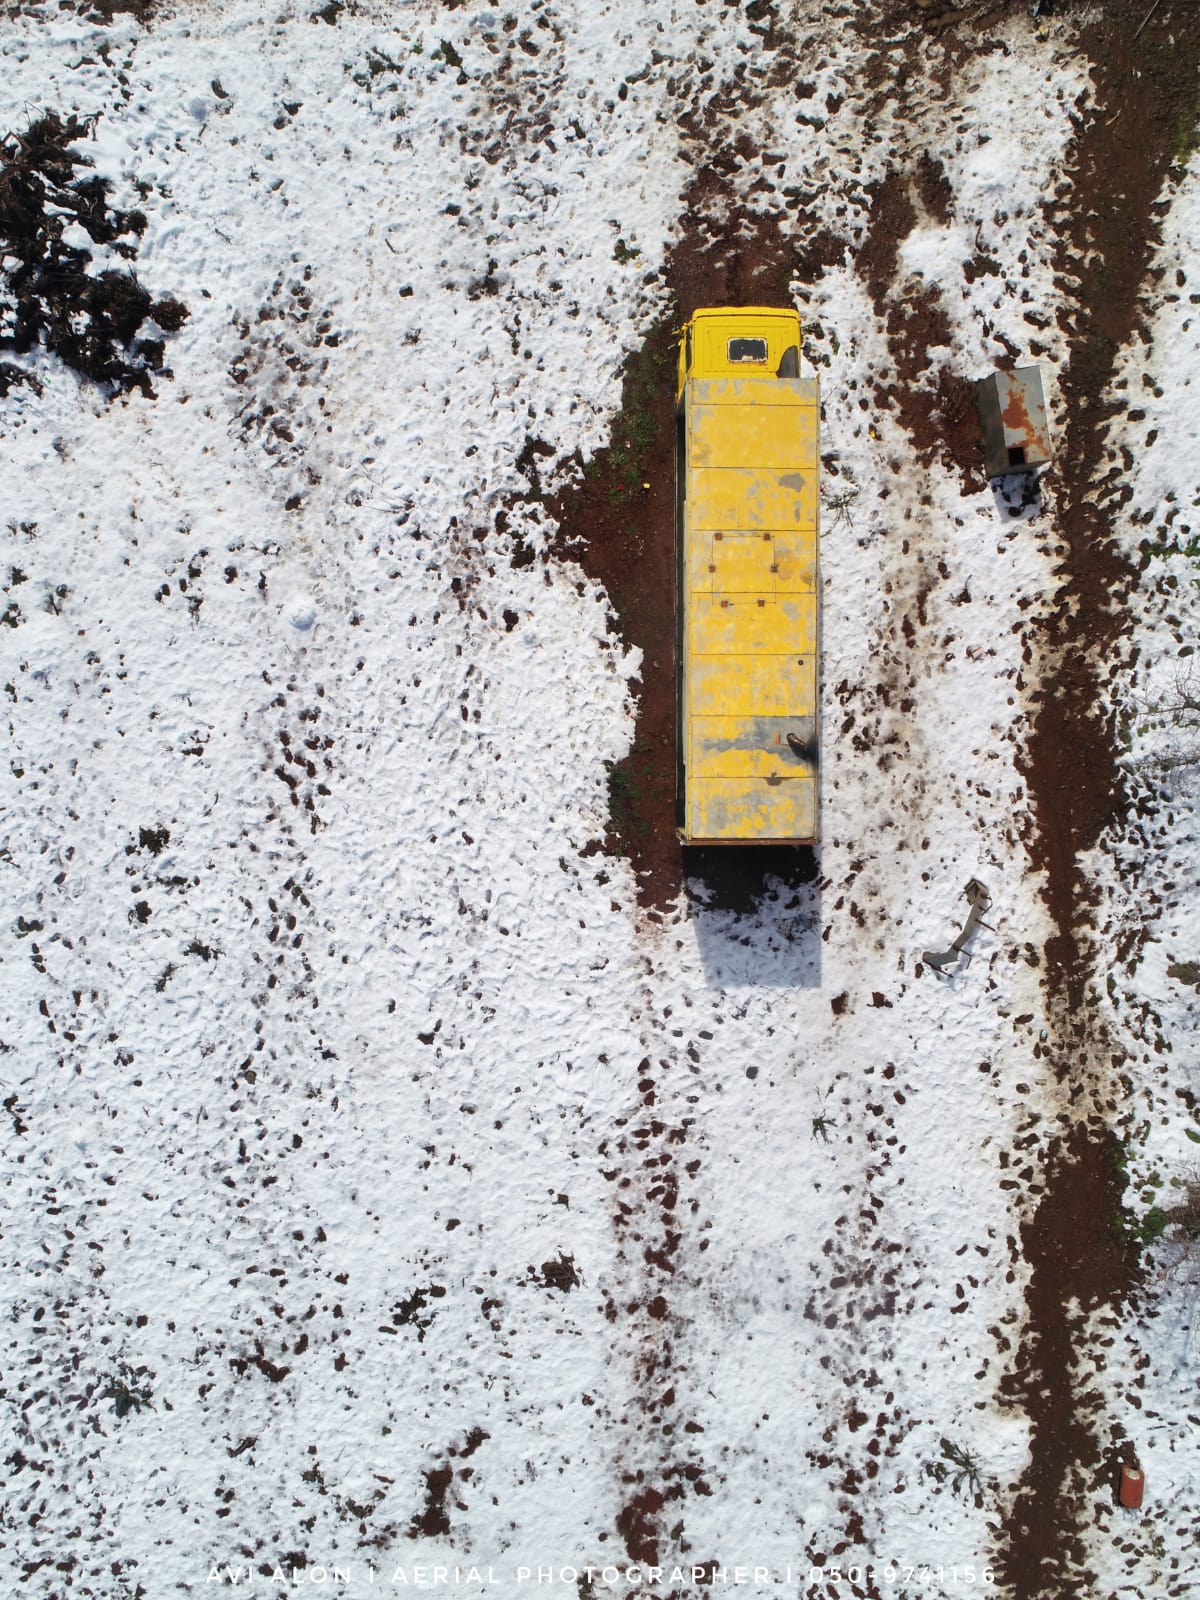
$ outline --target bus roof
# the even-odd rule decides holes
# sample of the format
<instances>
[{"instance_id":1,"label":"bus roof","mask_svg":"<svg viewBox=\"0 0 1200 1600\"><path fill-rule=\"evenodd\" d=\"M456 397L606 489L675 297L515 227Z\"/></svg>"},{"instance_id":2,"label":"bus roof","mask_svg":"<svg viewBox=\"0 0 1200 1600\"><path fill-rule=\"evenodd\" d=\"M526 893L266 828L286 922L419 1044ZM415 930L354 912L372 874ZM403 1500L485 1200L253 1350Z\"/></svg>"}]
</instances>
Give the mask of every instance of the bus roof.
<instances>
[{"instance_id":1,"label":"bus roof","mask_svg":"<svg viewBox=\"0 0 1200 1600\"><path fill-rule=\"evenodd\" d=\"M683 497L680 536L681 671L680 732L685 799L680 833L685 842L814 842L817 836L818 764L818 393L816 381L769 376L759 372L687 380L683 419ZM746 313L713 312L710 318L723 339L730 320Z\"/></svg>"}]
</instances>

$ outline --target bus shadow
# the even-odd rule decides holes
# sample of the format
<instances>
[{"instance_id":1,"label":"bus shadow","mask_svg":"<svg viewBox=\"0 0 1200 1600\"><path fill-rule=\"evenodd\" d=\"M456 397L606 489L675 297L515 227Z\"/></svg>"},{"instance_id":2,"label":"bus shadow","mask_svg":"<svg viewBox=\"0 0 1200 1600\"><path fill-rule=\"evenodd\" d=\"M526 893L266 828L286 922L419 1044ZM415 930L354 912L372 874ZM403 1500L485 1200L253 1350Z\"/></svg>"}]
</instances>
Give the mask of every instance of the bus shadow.
<instances>
[{"instance_id":1,"label":"bus shadow","mask_svg":"<svg viewBox=\"0 0 1200 1600\"><path fill-rule=\"evenodd\" d=\"M714 988L814 988L820 986L822 933L820 851L810 847L702 847L683 849L684 892L707 982Z\"/></svg>"}]
</instances>

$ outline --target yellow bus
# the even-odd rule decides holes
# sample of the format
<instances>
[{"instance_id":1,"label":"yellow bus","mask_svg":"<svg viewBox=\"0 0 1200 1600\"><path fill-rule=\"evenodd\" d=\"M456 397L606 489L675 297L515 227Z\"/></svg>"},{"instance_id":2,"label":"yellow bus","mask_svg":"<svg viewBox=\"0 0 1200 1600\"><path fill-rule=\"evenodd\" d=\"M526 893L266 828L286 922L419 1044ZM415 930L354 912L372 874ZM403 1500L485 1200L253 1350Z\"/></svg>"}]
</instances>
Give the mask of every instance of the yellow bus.
<instances>
[{"instance_id":1,"label":"yellow bus","mask_svg":"<svg viewBox=\"0 0 1200 1600\"><path fill-rule=\"evenodd\" d=\"M676 413L676 515L677 831L683 844L814 844L818 837L819 743L819 586L818 559L819 384L799 374L800 324L796 311L753 307L699 309L682 331Z\"/></svg>"}]
</instances>

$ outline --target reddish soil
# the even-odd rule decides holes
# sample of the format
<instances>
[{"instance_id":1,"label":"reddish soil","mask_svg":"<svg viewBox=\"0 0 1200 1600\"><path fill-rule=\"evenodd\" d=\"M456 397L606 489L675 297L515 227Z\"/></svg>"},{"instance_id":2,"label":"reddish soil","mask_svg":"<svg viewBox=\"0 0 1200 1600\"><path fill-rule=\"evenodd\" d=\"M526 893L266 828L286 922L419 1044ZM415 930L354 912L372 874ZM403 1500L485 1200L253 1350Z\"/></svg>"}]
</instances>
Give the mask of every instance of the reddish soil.
<instances>
[{"instance_id":1,"label":"reddish soil","mask_svg":"<svg viewBox=\"0 0 1200 1600\"><path fill-rule=\"evenodd\" d=\"M636 729L632 750L610 775L610 830L605 848L628 856L635 869L643 904L665 906L680 889L681 870L674 830L674 760L673 367L676 345L670 320L655 325L642 349L628 362L621 409L609 446L589 462L580 486L549 501L549 509L559 525L563 549L606 588L624 642L643 651Z\"/></svg>"},{"instance_id":2,"label":"reddish soil","mask_svg":"<svg viewBox=\"0 0 1200 1600\"><path fill-rule=\"evenodd\" d=\"M1140 295L1157 235L1155 201L1167 176L1182 114L1194 116L1200 64L1200 38L1191 4L1168 3L1138 11L1150 20L1133 40L1128 6L1112 3L1090 17L1082 42L1093 64L1096 99L1070 150L1069 222L1046 205L1046 225L1062 233L1059 261L1064 278L1081 278L1064 329L1070 337L1070 364L1058 375L1068 423L1056 453L1058 524L1067 545L1054 612L1041 625L1042 690L1025 769L1038 827L1028 844L1033 864L1045 873L1047 902L1056 930L1045 951L1053 1031L1051 1059L1061 1082L1086 1117L1061 1139L1048 1158L1046 1194L1022 1232L1022 1252L1031 1267L1026 1335L1007 1387L1032 1420L1031 1461L1002 1531L999 1567L1010 1593L1022 1599L1080 1593L1081 1526L1089 1507L1070 1497L1068 1475L1074 1467L1103 1492L1111 1492L1121 1422L1105 1424L1081 1414L1072 1369L1080 1348L1079 1319L1068 1307L1119 1306L1137 1284L1137 1255L1120 1227L1124 1186L1117 1141L1101 1115L1119 1092L1112 1080L1122 1058L1088 1004L1088 985L1105 953L1096 946L1082 858L1126 806L1102 689L1126 628L1123 606L1136 577L1116 550L1107 509L1091 498L1106 427L1117 407L1098 404L1119 350L1137 328Z\"/></svg>"},{"instance_id":3,"label":"reddish soil","mask_svg":"<svg viewBox=\"0 0 1200 1600\"><path fill-rule=\"evenodd\" d=\"M977 492L984 484L979 418L972 384L942 367L938 371L932 396L928 385L930 348L951 345L952 333L939 290L934 285L918 290L910 281L897 288L898 245L922 218L943 223L952 215L952 193L941 164L924 151L908 170L893 168L873 191L868 231L855 261L886 331L894 370L875 390L875 400L880 410L895 410L926 466L948 456L959 470L965 493Z\"/></svg>"}]
</instances>

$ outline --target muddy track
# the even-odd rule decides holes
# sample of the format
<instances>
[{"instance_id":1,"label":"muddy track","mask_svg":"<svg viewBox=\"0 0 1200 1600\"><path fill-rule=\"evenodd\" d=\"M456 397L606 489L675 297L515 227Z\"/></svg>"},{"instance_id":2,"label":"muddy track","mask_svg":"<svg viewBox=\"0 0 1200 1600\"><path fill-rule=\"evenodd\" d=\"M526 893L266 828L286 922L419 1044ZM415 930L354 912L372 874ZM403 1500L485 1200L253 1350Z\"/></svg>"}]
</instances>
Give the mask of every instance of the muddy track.
<instances>
[{"instance_id":1,"label":"muddy track","mask_svg":"<svg viewBox=\"0 0 1200 1600\"><path fill-rule=\"evenodd\" d=\"M1095 96L1069 152L1069 220L1048 203L1045 223L1063 235L1056 262L1068 296L1063 328L1069 339L1069 363L1059 376L1066 426L1057 448L1057 522L1066 546L1056 600L1034 643L1041 666L1037 713L1024 764L1037 827L1028 843L1032 864L1044 874L1046 901L1056 930L1046 946L1049 1051L1071 1124L1048 1155L1043 1197L1022 1231L1022 1253L1031 1269L1022 1355L1005 1388L1031 1418L1031 1460L1001 1532L999 1567L1009 1592L1020 1600L1087 1593L1083 1533L1095 1495L1108 1493L1122 1433L1119 1418L1106 1424L1091 1415L1076 1363L1084 1318L1100 1307L1119 1308L1136 1282L1136 1259L1120 1227L1123 1187L1116 1139L1105 1117L1115 1109L1121 1055L1088 998L1106 957L1096 939L1083 856L1126 808L1105 692L1126 628L1126 601L1136 577L1117 551L1111 517L1120 493L1098 504L1094 493L1108 425L1121 406L1104 397L1119 352L1137 329L1140 297L1157 235L1158 198L1169 172L1181 108L1194 105L1200 54L1194 7L1179 2L1159 5L1135 40L1128 6L1113 3L1089 18L1080 42L1093 65Z\"/></svg>"},{"instance_id":2,"label":"muddy track","mask_svg":"<svg viewBox=\"0 0 1200 1600\"><path fill-rule=\"evenodd\" d=\"M738 204L720 167L703 164L686 195L684 213L690 220L664 268L672 305L626 366L622 404L608 447L589 463L578 487L546 503L562 532L563 550L606 587L623 640L643 652L633 750L610 772L610 829L605 849L627 857L635 869L641 906L653 916L668 907L688 885L688 873L703 873L707 893L730 907L749 904L771 873L792 882L812 876L813 853L779 849L723 860L720 852L695 852L686 872L674 817L674 374L678 326L701 304L789 303L788 284L797 263L775 220ZM696 1436L703 1431L678 1406L675 1383L686 1365L677 1349L672 1293L678 1255L691 1217L683 1199L701 1165L689 1145L690 1118L675 1101L688 1062L648 1055L639 1066L639 1114L602 1147L606 1178L613 1184L614 1230L624 1274L621 1297L605 1296L604 1313L628 1362L631 1393L618 1423L623 1431L621 1505L616 1532L630 1561L655 1566L684 1540L688 1500L713 1493Z\"/></svg>"},{"instance_id":3,"label":"muddy track","mask_svg":"<svg viewBox=\"0 0 1200 1600\"><path fill-rule=\"evenodd\" d=\"M750 907L773 875L789 885L812 880L816 870L813 852L782 848L752 852L692 851L686 862L675 832L674 398L677 331L699 306L722 304L790 304L792 278L811 281L826 260L840 259L845 243L828 235L787 237L780 210L757 210L738 197L731 178L738 164L758 154L744 135L727 147L721 133L753 92L745 81L680 119L693 150L693 177L681 201L683 226L662 270L670 305L626 365L621 406L607 447L583 468L578 486L545 502L561 533L561 551L605 587L621 638L642 653L633 749L610 772L608 851L631 861L643 910L654 918L702 882L706 900L738 910ZM681 1409L676 1388L688 1365L678 1345L672 1281L696 1203L685 1199L701 1164L690 1141L692 1120L679 1100L679 1085L693 1082L674 1053L646 1057L639 1066L639 1113L602 1152L613 1187L614 1227L623 1274L621 1296L605 1298L604 1312L628 1367L630 1393L617 1422L622 1434L621 1508L615 1530L629 1560L652 1566L685 1548L689 1500L713 1493L699 1426ZM754 0L757 21L775 43L778 71L785 57L771 7ZM717 1569L710 1552L692 1551L688 1561Z\"/></svg>"},{"instance_id":4,"label":"muddy track","mask_svg":"<svg viewBox=\"0 0 1200 1600\"><path fill-rule=\"evenodd\" d=\"M1107 428L1122 404L1105 395L1119 354L1135 332L1181 118L1194 114L1200 57L1194 7L1182 2L1137 8L1113 0L1077 9L1080 48L1091 64L1095 97L1080 119L1063 171L1065 200L1047 200L1044 227L1060 241L1055 257L1069 361L1057 374L1066 425L1056 448L1054 516L1065 547L1053 601L1027 638L1038 672L1032 731L1022 762L1035 822L1025 843L1054 926L1045 950L1048 1046L1061 1111L1058 1134L1033 1181L1041 1198L1021 1232L1021 1256L1031 1270L1020 1351L1001 1396L1029 1417L1032 1453L997 1538L996 1565L1004 1592L1017 1600L1090 1593L1085 1536L1095 1498L1112 1495L1124 1435L1120 1420L1102 1418L1081 1374L1086 1322L1096 1312L1116 1316L1137 1282L1137 1254L1122 1221L1124 1181L1111 1119L1117 1108L1122 1051L1107 1032L1092 995L1108 957L1096 940L1085 856L1126 810L1106 686L1128 657L1126 612L1136 575L1118 553L1112 518L1126 496L1096 493ZM896 412L925 462L939 455L959 468L966 490L979 487L977 421L963 387L943 377L934 406L914 404L926 348L945 341L935 294L894 294L896 243L917 221L918 206L936 219L941 185L915 148L893 152L893 166L874 190L868 230L856 262L887 334L897 381L878 388L876 403ZM930 0L922 29L905 6L884 4L870 25L903 35L903 49L880 67L879 98L918 105L925 87L918 50L924 33L945 51L931 76L948 93L978 34L979 16ZM988 14L999 20L1013 9L996 5Z\"/></svg>"}]
</instances>

